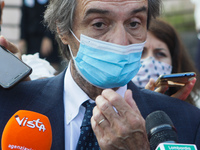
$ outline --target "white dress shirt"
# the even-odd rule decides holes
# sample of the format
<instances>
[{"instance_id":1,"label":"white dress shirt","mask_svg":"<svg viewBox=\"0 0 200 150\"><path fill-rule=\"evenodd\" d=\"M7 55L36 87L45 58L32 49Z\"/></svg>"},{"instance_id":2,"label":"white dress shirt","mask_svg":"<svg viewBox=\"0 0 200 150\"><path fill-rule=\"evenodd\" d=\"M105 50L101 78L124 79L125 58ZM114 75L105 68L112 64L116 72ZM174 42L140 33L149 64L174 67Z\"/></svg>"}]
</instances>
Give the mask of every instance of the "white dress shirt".
<instances>
[{"instance_id":1,"label":"white dress shirt","mask_svg":"<svg viewBox=\"0 0 200 150\"><path fill-rule=\"evenodd\" d=\"M65 75L64 82L64 107L65 113L64 111L65 121L65 150L75 150L80 134L80 126L81 126L85 111L85 109L82 105L84 102L90 99L90 100L91 104L92 103L96 102L93 100L91 100L85 92L79 87L73 79L70 72L70 65L69 65ZM127 89L127 85L124 86L119 88L116 92L122 96L124 97L125 92Z\"/></svg>"}]
</instances>

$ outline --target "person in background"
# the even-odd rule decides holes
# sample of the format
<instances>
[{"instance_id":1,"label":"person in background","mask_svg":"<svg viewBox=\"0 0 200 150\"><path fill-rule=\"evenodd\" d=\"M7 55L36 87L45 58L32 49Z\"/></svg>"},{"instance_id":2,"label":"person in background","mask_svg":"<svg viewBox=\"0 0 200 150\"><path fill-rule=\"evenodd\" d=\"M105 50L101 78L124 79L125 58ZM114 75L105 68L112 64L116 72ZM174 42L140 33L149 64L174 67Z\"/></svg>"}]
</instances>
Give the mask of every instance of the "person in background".
<instances>
[{"instance_id":1,"label":"person in background","mask_svg":"<svg viewBox=\"0 0 200 150\"><path fill-rule=\"evenodd\" d=\"M10 90L0 89L0 116L0 135L7 121L17 110L24 109L38 112L47 116L51 123L53 141L51 149L56 150L94 149L109 150L127 149L134 150L150 150L150 146L145 127L145 119L148 114L157 110L163 110L171 119L178 133L178 141L181 143L191 143L196 144L198 149L200 148L200 125L199 109L183 101L158 93L144 89L140 89L130 81L137 73L140 67L140 61L143 48L146 40L147 30L151 19L159 14L160 0L55 0L51 0L45 13L45 20L49 28L56 33L63 52L71 62L66 70L54 77L40 80L21 82ZM8 42L4 41L0 37L0 43L10 50L17 51L15 46ZM91 105L96 105L93 109ZM86 122L89 126L84 126ZM83 129L87 128L83 133ZM85 134L88 130L89 134Z\"/></svg>"},{"instance_id":2,"label":"person in background","mask_svg":"<svg viewBox=\"0 0 200 150\"><path fill-rule=\"evenodd\" d=\"M200 55L200 0L190 0L194 5L194 12L195 26L197 33L197 48L196 53L195 64L199 72L200 70L200 59L199 61Z\"/></svg>"},{"instance_id":3,"label":"person in background","mask_svg":"<svg viewBox=\"0 0 200 150\"><path fill-rule=\"evenodd\" d=\"M44 12L48 3L48 0L23 0L22 11L21 23L20 28L20 34L19 49L21 50L22 54L34 54L38 52L40 58L44 58L51 63L51 64L59 73L61 70L61 65L60 63L62 59L59 50L57 42L55 40L55 35L53 34L44 26L43 21Z\"/></svg>"},{"instance_id":4,"label":"person in background","mask_svg":"<svg viewBox=\"0 0 200 150\"><path fill-rule=\"evenodd\" d=\"M195 68L194 63L190 57L178 34L174 28L168 23L160 19L156 19L151 22L148 30L147 37L147 41L144 48L141 59L142 66L136 76L132 80L138 87L145 88L152 90L154 90L155 86L154 84L160 75L167 74L175 73L192 72L196 72L198 78L199 78L199 74L197 69ZM194 105L198 104L199 100L200 90L200 83L198 79L193 88L186 88L185 95L187 92L191 93L187 98L183 95L178 98L188 102ZM171 87L165 86L160 92L170 95L177 94L181 87ZM186 84L194 84L196 79L193 80ZM173 95L176 96L178 95Z\"/></svg>"}]
</instances>

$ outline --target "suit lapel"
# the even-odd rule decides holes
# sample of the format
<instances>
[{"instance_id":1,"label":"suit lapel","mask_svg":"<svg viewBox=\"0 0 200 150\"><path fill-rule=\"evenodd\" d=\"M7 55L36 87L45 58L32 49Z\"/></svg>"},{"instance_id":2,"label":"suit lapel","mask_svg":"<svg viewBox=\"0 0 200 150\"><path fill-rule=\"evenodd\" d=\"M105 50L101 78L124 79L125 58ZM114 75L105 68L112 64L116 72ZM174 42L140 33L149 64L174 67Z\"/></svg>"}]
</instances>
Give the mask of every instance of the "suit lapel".
<instances>
[{"instance_id":1,"label":"suit lapel","mask_svg":"<svg viewBox=\"0 0 200 150\"><path fill-rule=\"evenodd\" d=\"M136 86L131 80L128 84L127 88L132 90L133 99L134 99L141 113L145 120L146 117L150 112L148 105L146 103L145 98L142 93L142 90L145 90L143 89L141 89Z\"/></svg>"}]
</instances>

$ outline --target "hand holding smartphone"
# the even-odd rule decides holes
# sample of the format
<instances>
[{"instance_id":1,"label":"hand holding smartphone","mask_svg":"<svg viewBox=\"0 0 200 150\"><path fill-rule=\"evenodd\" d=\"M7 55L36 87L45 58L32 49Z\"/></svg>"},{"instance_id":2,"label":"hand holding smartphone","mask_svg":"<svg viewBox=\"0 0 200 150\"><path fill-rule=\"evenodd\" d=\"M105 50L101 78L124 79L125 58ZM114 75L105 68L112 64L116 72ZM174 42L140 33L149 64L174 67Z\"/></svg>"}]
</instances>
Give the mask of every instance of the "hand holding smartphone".
<instances>
[{"instance_id":1,"label":"hand holding smartphone","mask_svg":"<svg viewBox=\"0 0 200 150\"><path fill-rule=\"evenodd\" d=\"M0 84L2 87L7 89L12 87L18 83L20 81L24 79L31 74L32 71L31 67L30 67L23 62L19 59L12 53L6 49L2 46L0 44Z\"/></svg>"},{"instance_id":2,"label":"hand holding smartphone","mask_svg":"<svg viewBox=\"0 0 200 150\"><path fill-rule=\"evenodd\" d=\"M172 74L162 75L158 78L155 84L156 88L157 87L161 85L165 85L168 84L169 87L184 86L187 82L192 80L195 76L196 78L196 73L194 72L187 72L185 73L176 73Z\"/></svg>"}]
</instances>

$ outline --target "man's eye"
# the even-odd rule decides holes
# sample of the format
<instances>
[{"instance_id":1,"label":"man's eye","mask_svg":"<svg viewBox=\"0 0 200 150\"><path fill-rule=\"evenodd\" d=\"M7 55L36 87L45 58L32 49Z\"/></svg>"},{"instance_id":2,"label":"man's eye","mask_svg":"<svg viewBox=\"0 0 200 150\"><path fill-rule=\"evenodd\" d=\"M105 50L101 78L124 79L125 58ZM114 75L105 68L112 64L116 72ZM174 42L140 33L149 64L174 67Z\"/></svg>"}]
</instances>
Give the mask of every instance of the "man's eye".
<instances>
[{"instance_id":1,"label":"man's eye","mask_svg":"<svg viewBox=\"0 0 200 150\"><path fill-rule=\"evenodd\" d=\"M134 28L138 26L140 24L137 22L131 22L130 25L133 29Z\"/></svg>"},{"instance_id":2,"label":"man's eye","mask_svg":"<svg viewBox=\"0 0 200 150\"><path fill-rule=\"evenodd\" d=\"M96 22L98 23L94 23L93 26L99 29L103 28L105 26L104 23L100 22Z\"/></svg>"}]
</instances>

